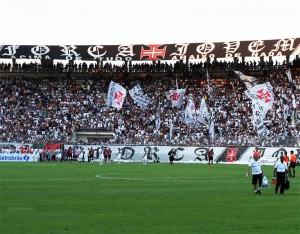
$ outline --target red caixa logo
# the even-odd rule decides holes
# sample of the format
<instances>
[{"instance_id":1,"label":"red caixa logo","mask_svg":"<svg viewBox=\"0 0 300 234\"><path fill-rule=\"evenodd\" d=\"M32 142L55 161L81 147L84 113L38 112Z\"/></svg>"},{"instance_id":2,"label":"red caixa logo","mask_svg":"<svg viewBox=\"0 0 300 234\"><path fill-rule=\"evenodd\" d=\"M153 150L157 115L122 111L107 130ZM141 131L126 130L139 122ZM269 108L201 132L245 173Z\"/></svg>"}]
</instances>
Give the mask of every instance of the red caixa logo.
<instances>
[{"instance_id":1,"label":"red caixa logo","mask_svg":"<svg viewBox=\"0 0 300 234\"><path fill-rule=\"evenodd\" d=\"M238 148L228 148L227 151L226 162L232 162L236 161L237 151L238 153Z\"/></svg>"}]
</instances>

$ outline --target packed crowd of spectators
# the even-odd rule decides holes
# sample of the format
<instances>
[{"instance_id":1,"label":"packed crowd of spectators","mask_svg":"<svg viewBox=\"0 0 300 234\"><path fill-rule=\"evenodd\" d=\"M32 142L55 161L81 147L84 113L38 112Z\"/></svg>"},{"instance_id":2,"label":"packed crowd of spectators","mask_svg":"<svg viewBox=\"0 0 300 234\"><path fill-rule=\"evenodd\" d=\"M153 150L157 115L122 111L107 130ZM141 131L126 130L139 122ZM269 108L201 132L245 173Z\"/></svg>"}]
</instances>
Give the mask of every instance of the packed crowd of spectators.
<instances>
[{"instance_id":1,"label":"packed crowd of spectators","mask_svg":"<svg viewBox=\"0 0 300 234\"><path fill-rule=\"evenodd\" d=\"M300 106L300 68L291 68L294 83L289 83L285 73L285 66L273 66L260 72L242 71L259 78L259 83L263 83L268 81L272 84L275 95L275 101L272 109L267 114L265 118L266 125L270 132L268 136L263 138L259 138L251 122L251 102L244 94L246 87L233 72L210 72L216 102L211 102L208 92L205 72L196 75L192 72L187 75L180 73L177 77L161 74L155 77L123 78L116 78L86 74L86 76L79 76L75 74L71 76L62 75L27 76L23 73L17 74L13 77L1 77L0 82L0 142L38 143L75 143L102 144L105 140L110 144L176 145L189 146L205 146L212 145L207 127L201 123L193 127L186 125L182 120L183 112L186 105L186 98L181 108L172 108L170 101L166 99L166 92L177 87L186 89L186 97L191 93L196 103L196 108L199 109L202 96L206 99L208 106L215 109L215 139L214 146L243 145L249 146L258 144L264 146L300 146L300 132L299 125L293 128L291 118L292 105L291 96L292 92L295 93L296 105ZM146 95L153 99L153 104L143 111L128 94L121 110L106 106L106 98L109 85L111 80L123 85L128 91L139 83ZM76 140L76 132L81 129L112 131L114 135L112 139L102 140L89 140L85 142ZM161 119L161 129L156 129L158 113ZM172 120L172 131L170 135L170 124Z\"/></svg>"},{"instance_id":2,"label":"packed crowd of spectators","mask_svg":"<svg viewBox=\"0 0 300 234\"><path fill-rule=\"evenodd\" d=\"M63 73L67 72L76 73L85 73L100 72L104 73L115 72L132 72L136 73L145 72L184 72L195 73L207 70L207 68L211 71L226 71L234 69L235 70L258 70L269 69L272 67L282 67L286 66L286 60L279 62L278 61L259 59L261 60L246 61L236 58L235 60L227 61L229 60L216 59L209 62L193 62L193 60L189 61L187 66L186 61L167 62L159 61L152 63L151 61L145 62L131 62L115 63L107 61L101 63L93 62L85 62L79 61L63 62L59 61L55 62L41 62L37 60L29 62L18 62L17 60L14 62L0 62L0 72L54 72ZM289 62L289 67L299 67L299 60L295 59Z\"/></svg>"}]
</instances>

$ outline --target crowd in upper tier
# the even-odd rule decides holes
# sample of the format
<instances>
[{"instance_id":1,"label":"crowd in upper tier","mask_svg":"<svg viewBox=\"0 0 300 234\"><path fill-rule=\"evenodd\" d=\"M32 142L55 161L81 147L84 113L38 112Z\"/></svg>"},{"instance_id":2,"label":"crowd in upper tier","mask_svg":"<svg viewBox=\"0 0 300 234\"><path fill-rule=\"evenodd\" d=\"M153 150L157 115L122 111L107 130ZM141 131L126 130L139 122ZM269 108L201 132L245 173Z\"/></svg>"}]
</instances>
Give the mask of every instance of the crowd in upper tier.
<instances>
[{"instance_id":1,"label":"crowd in upper tier","mask_svg":"<svg viewBox=\"0 0 300 234\"><path fill-rule=\"evenodd\" d=\"M41 76L37 76L20 72L13 76L1 77L0 82L0 142L38 143L75 143L101 144L105 141L111 144L175 145L192 146L204 145L225 146L231 145L294 146L300 146L300 129L296 121L296 127L292 125L292 116L293 107L291 97L294 92L297 108L300 104L300 68L291 68L293 83L289 82L285 74L286 66L282 65L276 65L262 69L254 70L243 67L243 73L257 77L260 83L270 82L273 87L275 99L272 109L266 114L265 123L271 134L262 138L258 136L251 122L251 102L244 94L246 87L234 72L221 69L218 63L218 70L210 65L209 70L215 97L215 101L211 102L208 92L205 72L200 71L205 65L195 64L189 67L189 71L175 74L174 65L169 73L167 69L155 76L149 75L132 77L114 76L114 72L105 77L102 73L81 75L74 73L68 75L61 73L50 74L46 73ZM177 87L186 89L186 97L192 93L198 110L203 96L206 100L208 107L215 109L215 139L212 143L206 124L198 124L192 127L185 124L182 120L183 112L186 105L187 97L181 108L172 108L171 102L167 99L165 93ZM124 86L128 91L139 83L145 94L154 100L147 110L142 110L128 94L121 110L106 106L106 98L109 85L111 80ZM76 132L81 129L100 131L113 131L113 139L94 139L83 142L76 139ZM161 126L157 129L157 118L160 114ZM170 131L170 122L172 122L172 131ZM0 70L6 70L1 65ZM197 66L201 68L194 72Z\"/></svg>"}]
</instances>

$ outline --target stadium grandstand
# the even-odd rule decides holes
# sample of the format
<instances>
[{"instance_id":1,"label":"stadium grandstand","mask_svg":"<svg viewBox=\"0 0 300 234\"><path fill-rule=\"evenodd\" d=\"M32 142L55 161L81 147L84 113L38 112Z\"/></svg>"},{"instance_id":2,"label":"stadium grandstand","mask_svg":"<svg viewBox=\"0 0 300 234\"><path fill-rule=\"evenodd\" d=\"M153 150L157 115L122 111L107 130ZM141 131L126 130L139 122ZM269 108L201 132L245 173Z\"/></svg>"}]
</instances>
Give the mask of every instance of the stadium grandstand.
<instances>
[{"instance_id":1,"label":"stadium grandstand","mask_svg":"<svg viewBox=\"0 0 300 234\"><path fill-rule=\"evenodd\" d=\"M172 146L245 146L300 147L299 107L300 103L300 69L299 48L300 38L287 39L247 41L222 43L204 43L149 45L81 46L22 46L4 45L0 46L0 142L18 142L24 144L44 144L51 143L70 144L149 145ZM256 85L270 83L274 94L272 104L260 121L260 129L254 123L257 110L245 92ZM126 96L120 109L107 104L111 80L127 90ZM167 94L173 90L184 90L182 102L176 107ZM146 106L128 92L139 84L140 89L138 93L150 100ZM255 80L246 80L242 78L255 78ZM187 112L189 107L193 113Z\"/></svg>"}]
</instances>

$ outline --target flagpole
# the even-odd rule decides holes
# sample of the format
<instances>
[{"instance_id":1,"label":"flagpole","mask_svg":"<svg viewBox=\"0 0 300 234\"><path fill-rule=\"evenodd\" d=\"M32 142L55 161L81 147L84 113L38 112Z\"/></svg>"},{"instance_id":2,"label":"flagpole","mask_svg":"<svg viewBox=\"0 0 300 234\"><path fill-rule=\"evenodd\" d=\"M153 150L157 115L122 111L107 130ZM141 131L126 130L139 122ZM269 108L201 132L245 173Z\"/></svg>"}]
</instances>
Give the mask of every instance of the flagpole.
<instances>
[{"instance_id":1,"label":"flagpole","mask_svg":"<svg viewBox=\"0 0 300 234\"><path fill-rule=\"evenodd\" d=\"M211 111L210 121L209 126L209 130L211 141L210 139L211 144L214 144L214 127L215 111L214 113L215 100L212 86L211 85L210 79L208 71L208 69L206 69L206 75L208 86L209 95L212 106Z\"/></svg>"},{"instance_id":2,"label":"flagpole","mask_svg":"<svg viewBox=\"0 0 300 234\"><path fill-rule=\"evenodd\" d=\"M160 95L159 97L157 107L157 112L156 119L157 117L156 130L157 131L156 138L156 144L158 147L158 138L160 130Z\"/></svg>"}]
</instances>

